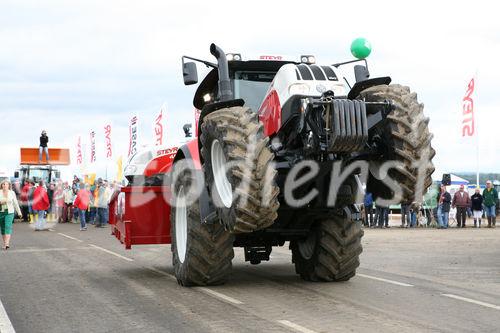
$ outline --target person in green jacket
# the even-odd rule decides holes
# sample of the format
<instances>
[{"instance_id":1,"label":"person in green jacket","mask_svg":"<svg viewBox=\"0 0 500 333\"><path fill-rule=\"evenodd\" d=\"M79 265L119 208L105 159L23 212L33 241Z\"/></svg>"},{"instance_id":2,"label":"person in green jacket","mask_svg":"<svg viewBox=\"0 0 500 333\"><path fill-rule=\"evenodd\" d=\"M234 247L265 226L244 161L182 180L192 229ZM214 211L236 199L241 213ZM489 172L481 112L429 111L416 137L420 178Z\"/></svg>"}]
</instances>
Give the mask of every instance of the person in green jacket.
<instances>
[{"instance_id":1,"label":"person in green jacket","mask_svg":"<svg viewBox=\"0 0 500 333\"><path fill-rule=\"evenodd\" d=\"M489 179L486 183L486 187L483 192L483 203L488 222L488 228L495 228L496 222L496 205L498 198L498 193L496 189L492 187L492 183Z\"/></svg>"}]
</instances>

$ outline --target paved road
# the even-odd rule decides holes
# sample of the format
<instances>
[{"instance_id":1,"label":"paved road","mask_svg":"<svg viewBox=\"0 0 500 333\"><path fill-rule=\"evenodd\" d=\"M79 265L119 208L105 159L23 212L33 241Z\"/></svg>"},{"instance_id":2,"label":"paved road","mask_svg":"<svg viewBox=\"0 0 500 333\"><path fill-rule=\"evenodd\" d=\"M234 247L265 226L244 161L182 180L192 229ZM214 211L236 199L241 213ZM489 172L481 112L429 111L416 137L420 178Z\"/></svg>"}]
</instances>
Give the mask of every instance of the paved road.
<instances>
[{"instance_id":1,"label":"paved road","mask_svg":"<svg viewBox=\"0 0 500 333\"><path fill-rule=\"evenodd\" d=\"M15 223L13 245L9 251L0 251L0 300L16 332L282 332L420 332L425 331L448 332L500 332L500 229L424 230L389 229L383 230L366 230L361 266L356 277L345 283L310 283L302 281L295 274L288 248L274 249L271 261L255 266L244 263L242 250L237 249L232 278L225 286L205 288L185 288L178 286L172 275L170 246L139 246L128 252L109 234L109 229L91 229L82 233L75 224L58 225L52 232L34 232L28 224ZM6 330L6 317L0 305L0 330Z\"/></svg>"}]
</instances>

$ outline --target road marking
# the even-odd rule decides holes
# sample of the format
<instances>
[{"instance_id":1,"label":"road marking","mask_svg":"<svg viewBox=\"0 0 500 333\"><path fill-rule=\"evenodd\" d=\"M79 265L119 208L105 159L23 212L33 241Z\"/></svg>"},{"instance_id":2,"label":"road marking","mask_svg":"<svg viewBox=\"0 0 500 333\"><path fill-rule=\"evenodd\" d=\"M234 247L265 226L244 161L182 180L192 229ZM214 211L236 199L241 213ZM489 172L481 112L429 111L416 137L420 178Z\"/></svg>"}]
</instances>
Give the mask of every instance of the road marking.
<instances>
[{"instance_id":1,"label":"road marking","mask_svg":"<svg viewBox=\"0 0 500 333\"><path fill-rule=\"evenodd\" d=\"M79 242L83 242L83 241L71 236L67 235L63 233L57 233L60 235L69 239L71 239Z\"/></svg>"},{"instance_id":2,"label":"road marking","mask_svg":"<svg viewBox=\"0 0 500 333\"><path fill-rule=\"evenodd\" d=\"M311 330L300 325L294 323L287 320L278 320L278 323L293 329L298 332L305 333L316 333L315 331Z\"/></svg>"},{"instance_id":3,"label":"road marking","mask_svg":"<svg viewBox=\"0 0 500 333\"><path fill-rule=\"evenodd\" d=\"M155 272L159 274L170 278L176 281L177 280L175 276L169 273L153 268L147 268L151 271Z\"/></svg>"},{"instance_id":4,"label":"road marking","mask_svg":"<svg viewBox=\"0 0 500 333\"><path fill-rule=\"evenodd\" d=\"M15 330L11 322L3 305L0 299L0 332L3 333L15 333Z\"/></svg>"},{"instance_id":5,"label":"road marking","mask_svg":"<svg viewBox=\"0 0 500 333\"><path fill-rule=\"evenodd\" d=\"M500 310L500 306L489 303L484 302L472 299L459 296L451 294L440 294L443 296L459 300L475 304L490 308L497 310Z\"/></svg>"},{"instance_id":6,"label":"road marking","mask_svg":"<svg viewBox=\"0 0 500 333\"><path fill-rule=\"evenodd\" d=\"M362 277L375 280L392 284L400 286L409 287L413 287L413 285L405 283L387 279L377 277L369 275L357 273L356 276Z\"/></svg>"},{"instance_id":7,"label":"road marking","mask_svg":"<svg viewBox=\"0 0 500 333\"><path fill-rule=\"evenodd\" d=\"M126 257L114 252L98 246L93 244L88 244L92 247L102 251L120 258L130 262L134 261L133 259Z\"/></svg>"},{"instance_id":8,"label":"road marking","mask_svg":"<svg viewBox=\"0 0 500 333\"><path fill-rule=\"evenodd\" d=\"M34 253L41 252L64 251L83 250L88 250L92 248L88 247L85 247L81 246L83 247L67 248L33 248L23 249L9 250L9 253Z\"/></svg>"},{"instance_id":9,"label":"road marking","mask_svg":"<svg viewBox=\"0 0 500 333\"><path fill-rule=\"evenodd\" d=\"M238 305L244 304L244 303L236 299L225 295L221 293L215 291L211 289L204 287L197 287L195 288L203 292L212 296L214 296L222 300L233 304Z\"/></svg>"},{"instance_id":10,"label":"road marking","mask_svg":"<svg viewBox=\"0 0 500 333\"><path fill-rule=\"evenodd\" d=\"M232 304L239 305L243 304L243 302L231 297L215 291L211 289L204 287L196 287L195 289L199 290L211 296L215 297ZM168 277L174 280L175 281L177 281L177 278L172 274L153 268L148 268L149 270Z\"/></svg>"}]
</instances>

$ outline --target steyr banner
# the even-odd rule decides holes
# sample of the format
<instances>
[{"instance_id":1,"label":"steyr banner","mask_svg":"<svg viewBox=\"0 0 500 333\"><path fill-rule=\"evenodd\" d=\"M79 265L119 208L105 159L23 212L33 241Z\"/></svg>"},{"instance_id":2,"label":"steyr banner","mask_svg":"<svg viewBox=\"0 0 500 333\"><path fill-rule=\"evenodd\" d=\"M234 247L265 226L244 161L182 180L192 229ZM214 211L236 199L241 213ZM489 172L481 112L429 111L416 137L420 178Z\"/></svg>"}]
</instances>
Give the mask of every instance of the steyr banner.
<instances>
[{"instance_id":1,"label":"steyr banner","mask_svg":"<svg viewBox=\"0 0 500 333\"><path fill-rule=\"evenodd\" d=\"M469 83L467 87L466 93L462 101L462 137L473 136L475 132L474 109L474 104L472 96L474 92L475 80L476 79L472 78Z\"/></svg>"},{"instance_id":2,"label":"steyr banner","mask_svg":"<svg viewBox=\"0 0 500 333\"><path fill-rule=\"evenodd\" d=\"M108 159L112 159L113 154L112 150L112 146L111 137L112 129L111 124L107 124L104 128L105 140L106 154L106 158Z\"/></svg>"},{"instance_id":3,"label":"steyr banner","mask_svg":"<svg viewBox=\"0 0 500 333\"><path fill-rule=\"evenodd\" d=\"M155 118L154 125L153 123L154 129L154 141L156 146L160 146L163 145L164 141L164 132L165 128L164 124L166 113L166 104L163 104L161 108L160 109L159 113Z\"/></svg>"},{"instance_id":4,"label":"steyr banner","mask_svg":"<svg viewBox=\"0 0 500 333\"><path fill-rule=\"evenodd\" d=\"M133 155L137 152L137 148L138 130L138 118L135 114L130 120L129 129L129 144L128 157L132 156Z\"/></svg>"},{"instance_id":5,"label":"steyr banner","mask_svg":"<svg viewBox=\"0 0 500 333\"><path fill-rule=\"evenodd\" d=\"M83 162L82 149L81 136L78 136L77 140L76 153L76 161L77 165L81 165Z\"/></svg>"},{"instance_id":6,"label":"steyr banner","mask_svg":"<svg viewBox=\"0 0 500 333\"><path fill-rule=\"evenodd\" d=\"M91 130L90 135L90 163L95 163L96 161L96 144L95 135L95 131Z\"/></svg>"}]
</instances>

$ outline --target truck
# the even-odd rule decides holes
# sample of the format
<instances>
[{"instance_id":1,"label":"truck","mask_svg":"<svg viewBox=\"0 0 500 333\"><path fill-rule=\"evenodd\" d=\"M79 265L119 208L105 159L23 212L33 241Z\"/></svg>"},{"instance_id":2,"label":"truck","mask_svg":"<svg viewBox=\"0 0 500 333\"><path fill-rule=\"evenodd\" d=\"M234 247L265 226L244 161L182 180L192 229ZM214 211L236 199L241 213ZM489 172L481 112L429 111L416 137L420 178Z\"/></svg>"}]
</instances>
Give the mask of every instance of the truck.
<instances>
[{"instance_id":1,"label":"truck","mask_svg":"<svg viewBox=\"0 0 500 333\"><path fill-rule=\"evenodd\" d=\"M49 162L45 160L39 161L39 148L20 147L20 166L14 173L14 177L20 180L22 185L26 179L30 179L35 182L42 181L49 183L60 178L60 172L57 167L58 166L70 165L70 156L69 149L61 148L49 148L49 154L51 158Z\"/></svg>"},{"instance_id":2,"label":"truck","mask_svg":"<svg viewBox=\"0 0 500 333\"><path fill-rule=\"evenodd\" d=\"M206 66L210 69L197 88L192 102L199 114L194 138L178 148L168 165L162 165L161 181L151 185L127 186L114 194L110 203L110 221L113 235L129 249L137 244L171 244L172 260L177 281L182 286L216 285L224 283L230 275L235 247L243 247L246 261L256 264L269 260L273 247L289 245L296 272L302 279L310 281L347 281L355 275L362 249L361 241L363 233L358 202L362 201L364 184L380 205L403 202L419 202L432 182L434 150L431 145L432 135L416 94L407 87L391 83L391 77L370 78L366 57L372 51L367 40L355 40L350 49L356 59L333 64L317 65L314 55L303 55L297 60L268 55L246 60L240 53L225 53L218 45L210 44L210 51L216 62L185 56L181 57L184 85L198 84L198 66ZM353 64L355 83L351 86L342 69Z\"/></svg>"}]
</instances>

